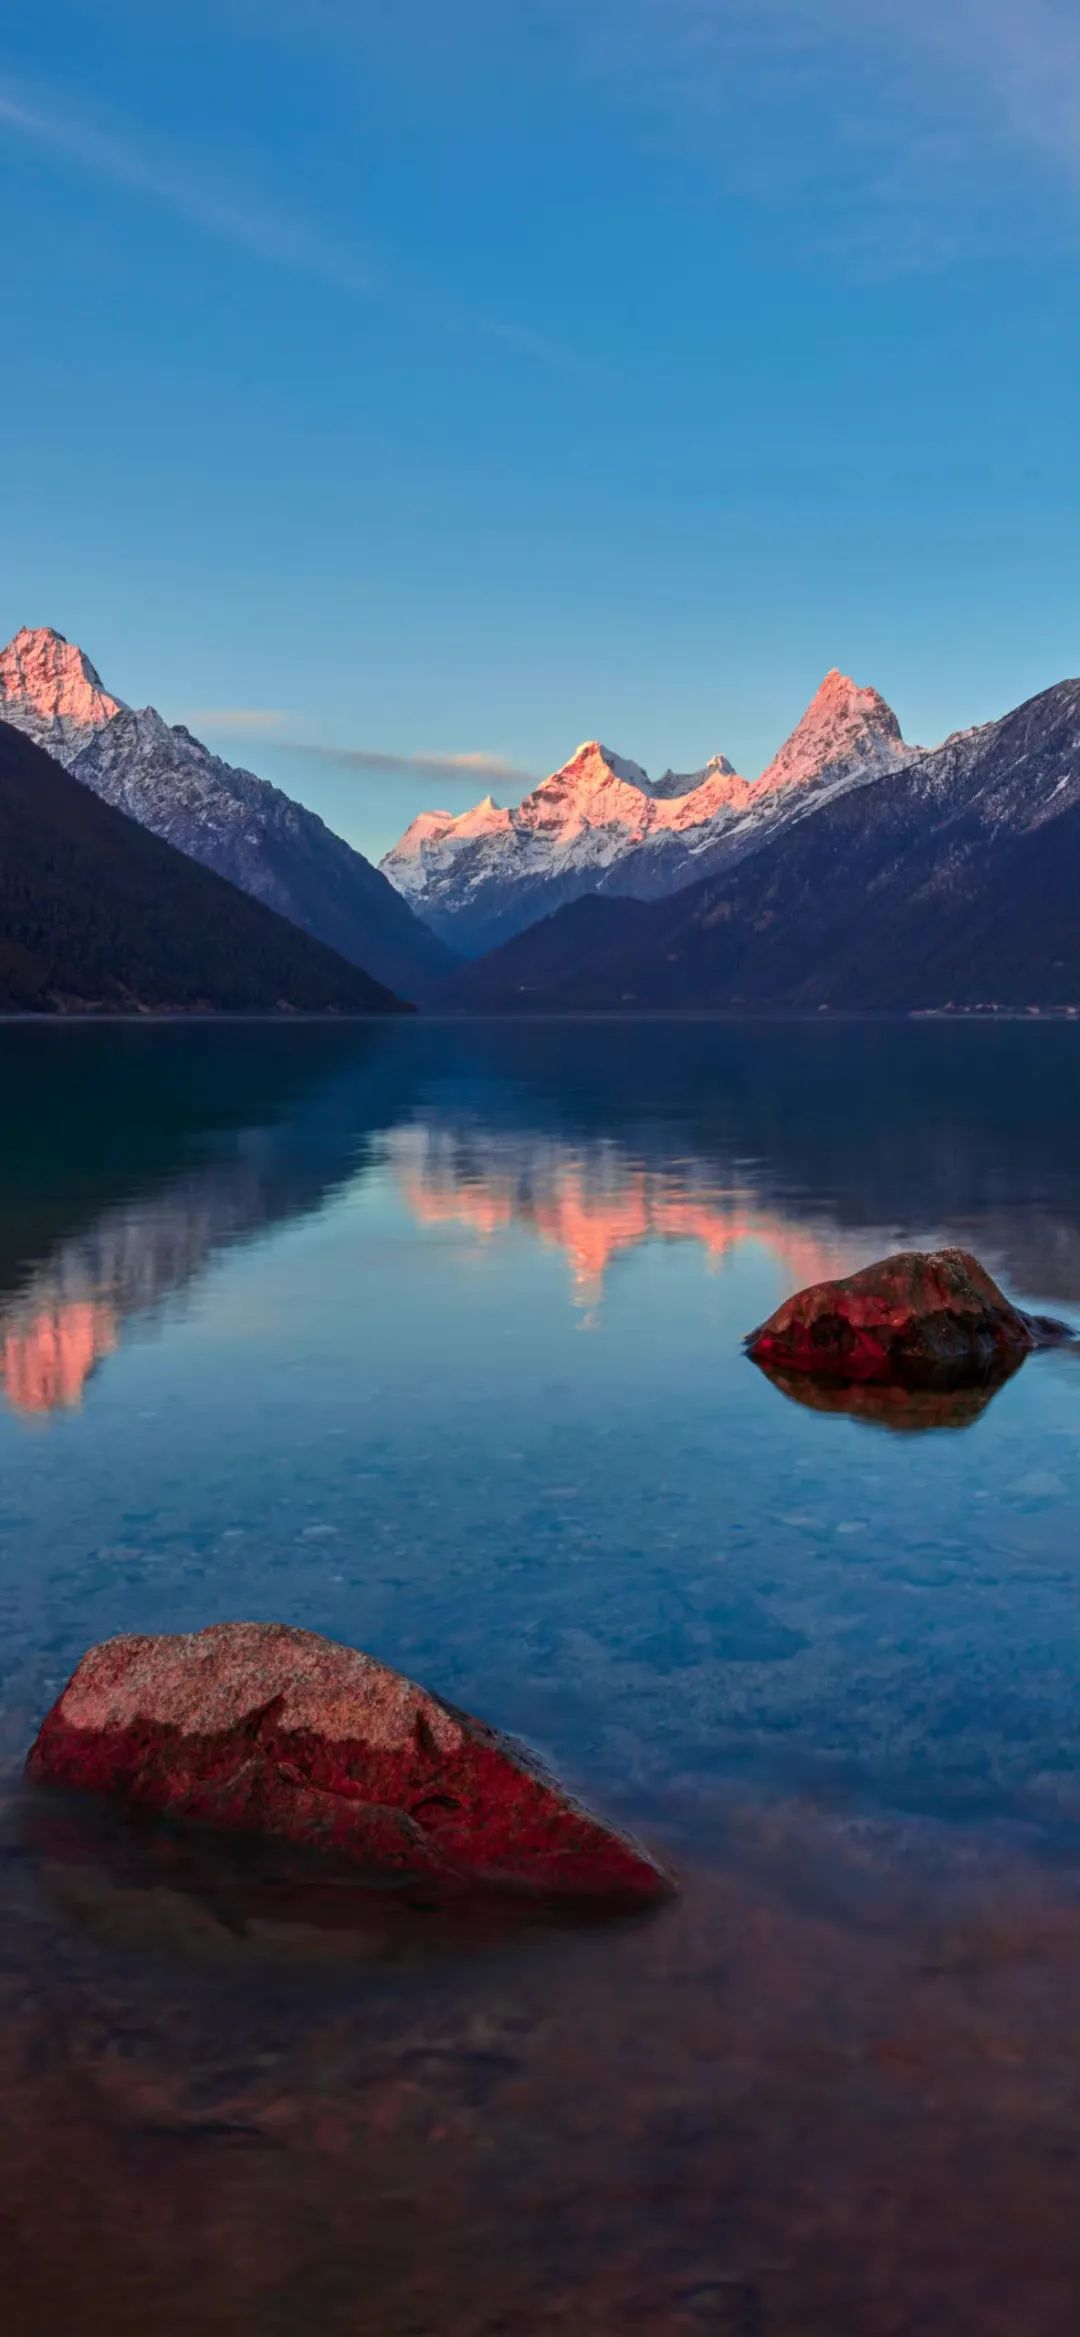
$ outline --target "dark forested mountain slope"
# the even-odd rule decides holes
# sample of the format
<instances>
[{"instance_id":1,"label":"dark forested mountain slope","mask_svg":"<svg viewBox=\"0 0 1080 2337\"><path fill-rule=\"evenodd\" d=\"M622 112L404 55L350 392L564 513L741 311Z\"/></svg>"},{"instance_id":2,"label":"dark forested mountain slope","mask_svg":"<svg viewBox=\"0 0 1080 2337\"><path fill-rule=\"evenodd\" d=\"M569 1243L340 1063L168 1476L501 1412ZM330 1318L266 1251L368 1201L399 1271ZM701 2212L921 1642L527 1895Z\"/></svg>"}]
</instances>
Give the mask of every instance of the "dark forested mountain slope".
<instances>
[{"instance_id":1,"label":"dark forested mountain slope","mask_svg":"<svg viewBox=\"0 0 1080 2337\"><path fill-rule=\"evenodd\" d=\"M166 840L392 986L408 996L453 967L456 955L424 925L387 879L314 813L257 775L223 762L182 726L170 726L152 709L123 709L95 732L69 768L83 784Z\"/></svg>"},{"instance_id":2,"label":"dark forested mountain slope","mask_svg":"<svg viewBox=\"0 0 1080 2337\"><path fill-rule=\"evenodd\" d=\"M108 694L85 654L49 627L22 630L0 654L0 714L57 757L84 785L158 836L226 878L407 998L452 967L456 954L431 932L385 876L311 811L259 776L216 757L182 725L170 725L151 707L135 710Z\"/></svg>"},{"instance_id":3,"label":"dark forested mountain slope","mask_svg":"<svg viewBox=\"0 0 1080 2337\"><path fill-rule=\"evenodd\" d=\"M173 1010L400 1012L399 1001L370 976L93 795L22 732L0 722L0 1010Z\"/></svg>"},{"instance_id":4,"label":"dark forested mountain slope","mask_svg":"<svg viewBox=\"0 0 1080 2337\"><path fill-rule=\"evenodd\" d=\"M482 1010L649 1008L873 1009L1080 1004L1080 681L1048 689L1002 720L954 738L916 763L822 806L737 868L659 902L584 900L544 921L446 984L446 1004Z\"/></svg>"}]
</instances>

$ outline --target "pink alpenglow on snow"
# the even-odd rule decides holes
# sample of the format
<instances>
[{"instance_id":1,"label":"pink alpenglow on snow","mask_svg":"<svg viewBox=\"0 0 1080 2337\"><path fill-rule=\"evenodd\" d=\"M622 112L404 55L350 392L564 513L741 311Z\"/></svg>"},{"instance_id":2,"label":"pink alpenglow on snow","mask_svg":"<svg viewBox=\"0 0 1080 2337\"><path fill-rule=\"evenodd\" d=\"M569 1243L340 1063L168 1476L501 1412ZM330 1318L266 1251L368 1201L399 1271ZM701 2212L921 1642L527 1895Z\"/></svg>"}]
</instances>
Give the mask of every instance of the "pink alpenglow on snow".
<instances>
[{"instance_id":1,"label":"pink alpenglow on snow","mask_svg":"<svg viewBox=\"0 0 1080 2337\"><path fill-rule=\"evenodd\" d=\"M500 811L489 797L463 814L421 812L381 864L383 873L443 938L470 955L490 948L587 891L656 899L733 864L832 796L880 778L922 752L905 744L897 718L879 692L831 669L787 741L757 780L743 779L722 753L688 774L668 769L654 781L641 766L591 738L515 806Z\"/></svg>"},{"instance_id":2,"label":"pink alpenglow on snow","mask_svg":"<svg viewBox=\"0 0 1080 2337\"><path fill-rule=\"evenodd\" d=\"M657 1900L671 1892L671 1880L640 1845L578 1804L523 1747L361 1652L287 1625L237 1622L178 1636L121 1636L91 1648L43 1723L27 1763L28 1778L109 1797L137 1811L317 1850L375 1873L522 1889L546 1896L633 1905Z\"/></svg>"},{"instance_id":3,"label":"pink alpenglow on snow","mask_svg":"<svg viewBox=\"0 0 1080 2337\"><path fill-rule=\"evenodd\" d=\"M94 734L122 710L122 703L106 691L96 670L84 653L51 627L23 628L0 652L0 719L11 719L27 736L66 764L73 760Z\"/></svg>"},{"instance_id":4,"label":"pink alpenglow on snow","mask_svg":"<svg viewBox=\"0 0 1080 2337\"><path fill-rule=\"evenodd\" d=\"M861 686L834 667L825 677L793 732L752 787L755 799L829 780L840 783L848 775L862 780L917 757L922 750L905 745L895 713L875 688Z\"/></svg>"},{"instance_id":5,"label":"pink alpenglow on snow","mask_svg":"<svg viewBox=\"0 0 1080 2337\"><path fill-rule=\"evenodd\" d=\"M458 816L440 810L418 814L383 865L404 891L416 891L448 871L451 855L480 837L506 839L512 849L565 853L576 845L595 869L603 870L630 845L660 831L679 831L699 825L722 811L741 808L749 801L750 789L723 755L716 755L702 771L684 775L668 772L654 784L640 766L591 739L512 809L500 809L490 795Z\"/></svg>"},{"instance_id":6,"label":"pink alpenglow on snow","mask_svg":"<svg viewBox=\"0 0 1080 2337\"><path fill-rule=\"evenodd\" d=\"M1035 1347L1070 1339L1068 1326L1015 1309L976 1258L958 1248L928 1253L900 1252L842 1279L818 1283L790 1297L745 1343L750 1358L770 1371L848 1382L956 1387L1006 1374Z\"/></svg>"}]
</instances>

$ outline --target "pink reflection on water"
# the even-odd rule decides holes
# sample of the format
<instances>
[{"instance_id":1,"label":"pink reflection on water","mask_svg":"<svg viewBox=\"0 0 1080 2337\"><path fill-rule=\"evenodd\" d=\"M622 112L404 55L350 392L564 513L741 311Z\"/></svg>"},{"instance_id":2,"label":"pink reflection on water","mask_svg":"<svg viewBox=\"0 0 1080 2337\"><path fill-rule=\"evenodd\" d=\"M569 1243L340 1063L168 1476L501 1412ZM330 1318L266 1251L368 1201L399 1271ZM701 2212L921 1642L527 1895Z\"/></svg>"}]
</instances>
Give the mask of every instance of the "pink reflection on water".
<instances>
[{"instance_id":1,"label":"pink reflection on water","mask_svg":"<svg viewBox=\"0 0 1080 2337\"><path fill-rule=\"evenodd\" d=\"M396 1134L388 1148L398 1187L412 1216L423 1226L461 1225L485 1242L518 1225L567 1258L578 1303L593 1307L601 1298L608 1270L615 1260L652 1241L698 1243L714 1268L747 1243L758 1244L783 1270L792 1289L833 1274L851 1247L835 1235L817 1236L740 1189L697 1187L672 1170L654 1170L629 1161L607 1146L588 1156L545 1140L532 1145L412 1128Z\"/></svg>"},{"instance_id":2,"label":"pink reflection on water","mask_svg":"<svg viewBox=\"0 0 1080 2337\"><path fill-rule=\"evenodd\" d=\"M0 1383L12 1408L24 1414L42 1414L79 1405L86 1384L97 1363L117 1348L119 1328L114 1308L91 1298L57 1303L0 1330Z\"/></svg>"}]
</instances>

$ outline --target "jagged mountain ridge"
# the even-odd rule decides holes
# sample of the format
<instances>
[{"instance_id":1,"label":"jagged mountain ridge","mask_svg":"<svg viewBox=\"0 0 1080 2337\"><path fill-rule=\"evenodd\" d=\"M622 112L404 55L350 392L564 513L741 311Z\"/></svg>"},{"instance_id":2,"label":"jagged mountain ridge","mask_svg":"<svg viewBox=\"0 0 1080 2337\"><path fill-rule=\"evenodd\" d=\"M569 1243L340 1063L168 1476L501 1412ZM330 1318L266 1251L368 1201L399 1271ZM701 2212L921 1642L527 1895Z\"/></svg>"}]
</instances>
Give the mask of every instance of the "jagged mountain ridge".
<instances>
[{"instance_id":1,"label":"jagged mountain ridge","mask_svg":"<svg viewBox=\"0 0 1080 2337\"><path fill-rule=\"evenodd\" d=\"M16 728L0 720L0 1011L91 1012L178 1011L387 1013L401 1011L401 1002L368 974L107 803Z\"/></svg>"},{"instance_id":2,"label":"jagged mountain ridge","mask_svg":"<svg viewBox=\"0 0 1080 2337\"><path fill-rule=\"evenodd\" d=\"M445 1002L479 1011L655 1009L916 1011L955 1008L1080 1007L1080 681L1068 681L1042 693L998 721L954 736L935 751L878 778L872 790L849 788L742 861L661 901L587 897L561 910L446 984Z\"/></svg>"},{"instance_id":3,"label":"jagged mountain ridge","mask_svg":"<svg viewBox=\"0 0 1080 2337\"><path fill-rule=\"evenodd\" d=\"M152 708L134 710L109 694L84 653L50 628L22 629L0 655L0 715L50 752L85 786L196 861L201 862L403 996L411 996L451 968L455 954L426 927L387 879L311 811L256 774L223 762L181 725L171 726Z\"/></svg>"},{"instance_id":4,"label":"jagged mountain ridge","mask_svg":"<svg viewBox=\"0 0 1080 2337\"><path fill-rule=\"evenodd\" d=\"M664 897L702 874L734 863L835 794L897 768L922 752L904 743L896 716L880 695L832 669L777 757L754 783L740 776L722 754L690 775L668 771L654 783L643 769L592 739L513 809L500 809L490 796L458 817L442 811L421 813L380 865L434 930L469 955L487 951L555 909L589 892L646 899Z\"/></svg>"}]
</instances>

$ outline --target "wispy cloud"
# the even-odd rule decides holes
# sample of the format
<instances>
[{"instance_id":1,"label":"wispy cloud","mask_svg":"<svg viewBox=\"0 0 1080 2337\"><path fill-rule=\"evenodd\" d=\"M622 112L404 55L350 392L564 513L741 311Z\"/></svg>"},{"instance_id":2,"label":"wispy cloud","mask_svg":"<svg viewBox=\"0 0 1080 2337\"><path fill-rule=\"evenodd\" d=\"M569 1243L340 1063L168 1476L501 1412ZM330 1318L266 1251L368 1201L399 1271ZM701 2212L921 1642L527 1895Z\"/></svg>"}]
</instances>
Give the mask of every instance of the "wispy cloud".
<instances>
[{"instance_id":1,"label":"wispy cloud","mask_svg":"<svg viewBox=\"0 0 1080 2337\"><path fill-rule=\"evenodd\" d=\"M351 294L366 295L383 287L383 273L368 256L326 234L271 199L226 181L204 156L149 154L135 137L76 116L51 95L25 88L0 74L0 126L98 179L145 195L190 221L200 230L253 255L268 264L319 279ZM422 310L429 324L499 346L527 363L563 373L581 372L584 363L577 352L531 326L464 309L443 287L409 290L399 273L392 286L399 307Z\"/></svg>"},{"instance_id":2,"label":"wispy cloud","mask_svg":"<svg viewBox=\"0 0 1080 2337\"><path fill-rule=\"evenodd\" d=\"M688 104L720 101L732 109L732 130L748 73L785 67L804 75L808 95L816 66L827 67L819 91L835 120L859 93L859 74L877 55L892 68L891 94L902 103L918 94L929 104L961 109L969 123L1039 148L1080 184L1080 23L1073 0L910 0L900 9L893 0L600 0L580 24L594 65L632 75L643 89L676 94ZM827 125L816 108L808 127L819 140ZM569 0L547 0L561 14Z\"/></svg>"},{"instance_id":3,"label":"wispy cloud","mask_svg":"<svg viewBox=\"0 0 1080 2337\"><path fill-rule=\"evenodd\" d=\"M279 709L223 707L191 710L185 717L188 726L243 736L260 737L285 750L359 773L397 774L440 780L456 778L504 785L535 784L537 775L500 755L482 751L397 753L376 748L327 744L297 735L292 726L296 719Z\"/></svg>"},{"instance_id":4,"label":"wispy cloud","mask_svg":"<svg viewBox=\"0 0 1080 2337\"><path fill-rule=\"evenodd\" d=\"M96 177L144 194L175 211L206 232L273 265L316 276L357 294L371 291L376 273L367 260L337 243L266 197L225 184L210 167L188 156L171 161L147 154L135 141L78 118L5 79L0 79L0 124Z\"/></svg>"},{"instance_id":5,"label":"wispy cloud","mask_svg":"<svg viewBox=\"0 0 1080 2337\"><path fill-rule=\"evenodd\" d=\"M423 752L402 755L372 748L329 746L293 737L281 737L277 744L355 772L377 772L435 779L480 779L492 784L535 784L536 775L500 756L481 751L470 751L457 753Z\"/></svg>"},{"instance_id":6,"label":"wispy cloud","mask_svg":"<svg viewBox=\"0 0 1080 2337\"><path fill-rule=\"evenodd\" d=\"M598 0L585 12L568 0L538 0L562 20L588 68L617 90L651 135L677 136L744 201L786 211L798 201L802 240L877 273L932 267L1033 234L1075 240L1075 193L1080 190L1080 20L1073 0L854 0ZM703 140L696 127L709 121L723 136Z\"/></svg>"},{"instance_id":7,"label":"wispy cloud","mask_svg":"<svg viewBox=\"0 0 1080 2337\"><path fill-rule=\"evenodd\" d=\"M921 0L912 8L898 12L884 0L874 0L873 17L890 41L908 41L927 62L931 76L924 93L932 97L941 74L951 96L964 99L970 114L980 114L984 130L1030 149L1080 189L1080 21L1071 0L957 0ZM850 23L857 21L852 0L843 0Z\"/></svg>"}]
</instances>

